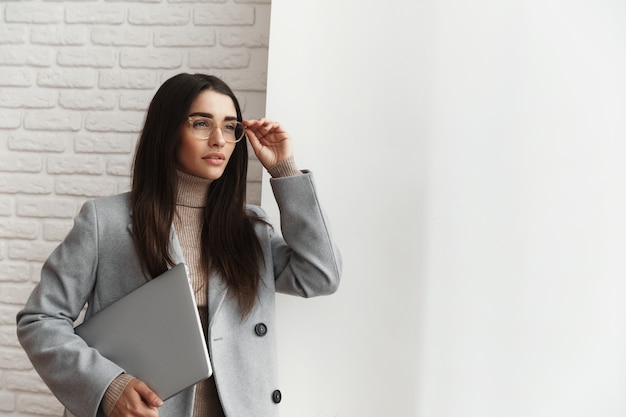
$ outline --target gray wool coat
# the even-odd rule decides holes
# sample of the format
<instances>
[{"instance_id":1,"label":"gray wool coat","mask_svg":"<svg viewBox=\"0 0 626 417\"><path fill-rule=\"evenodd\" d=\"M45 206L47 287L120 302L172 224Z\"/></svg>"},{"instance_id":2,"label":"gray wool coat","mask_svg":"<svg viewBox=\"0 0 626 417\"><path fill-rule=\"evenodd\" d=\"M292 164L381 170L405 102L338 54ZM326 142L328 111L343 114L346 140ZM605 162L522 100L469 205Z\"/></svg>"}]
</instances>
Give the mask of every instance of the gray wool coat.
<instances>
[{"instance_id":1,"label":"gray wool coat","mask_svg":"<svg viewBox=\"0 0 626 417\"><path fill-rule=\"evenodd\" d=\"M151 279L143 272L133 244L128 193L86 202L74 222L74 226L65 239L53 252L43 266L40 281L17 316L17 334L20 342L40 376L69 412L78 417L104 416L100 403L106 389L114 378L124 370L87 346L73 331L74 322L87 302L87 318ZM341 269L341 257L330 236L328 223L319 204L311 172L304 171L304 175L272 179L271 183L280 211L282 237L267 225L257 222L255 229L263 250L265 264L261 271L258 299L249 315L242 321L236 300L218 278L211 284L212 298L218 304L209 307L216 312L210 319L208 345L218 391L226 417L270 417L278 415L279 392L275 338L275 292L307 297L333 293L338 287ZM167 400L158 412L161 417L192 417L194 386ZM175 262L185 262L175 232L172 227L171 248ZM257 324L265 324L266 332L256 332ZM251 210L263 216L261 208L249 206Z\"/></svg>"}]
</instances>

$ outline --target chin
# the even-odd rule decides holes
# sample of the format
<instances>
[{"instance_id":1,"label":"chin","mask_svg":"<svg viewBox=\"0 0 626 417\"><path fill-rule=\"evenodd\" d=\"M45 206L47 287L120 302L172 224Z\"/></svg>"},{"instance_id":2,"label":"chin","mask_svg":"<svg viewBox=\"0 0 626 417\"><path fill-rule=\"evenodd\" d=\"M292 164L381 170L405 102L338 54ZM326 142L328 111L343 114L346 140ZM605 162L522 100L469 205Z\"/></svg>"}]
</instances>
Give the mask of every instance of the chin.
<instances>
[{"instance_id":1,"label":"chin","mask_svg":"<svg viewBox=\"0 0 626 417\"><path fill-rule=\"evenodd\" d=\"M210 180L216 180L220 179L223 175L223 172L217 172L219 173L214 172L210 172L208 173L206 172L202 174L201 177Z\"/></svg>"}]
</instances>

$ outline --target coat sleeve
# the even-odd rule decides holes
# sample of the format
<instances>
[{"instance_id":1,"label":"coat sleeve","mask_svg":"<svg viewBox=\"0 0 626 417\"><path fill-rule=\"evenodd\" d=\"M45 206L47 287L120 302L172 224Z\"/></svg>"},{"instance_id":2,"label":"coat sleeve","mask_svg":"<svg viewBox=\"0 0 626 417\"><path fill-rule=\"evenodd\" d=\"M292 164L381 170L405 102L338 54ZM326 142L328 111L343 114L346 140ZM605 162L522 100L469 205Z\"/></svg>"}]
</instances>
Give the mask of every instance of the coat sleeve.
<instances>
[{"instance_id":1,"label":"coat sleeve","mask_svg":"<svg viewBox=\"0 0 626 417\"><path fill-rule=\"evenodd\" d=\"M270 181L279 208L282 236L274 234L271 239L276 292L306 297L320 296L334 293L338 288L342 266L341 254L332 240L328 221L319 203L312 173L303 170L303 175L275 178Z\"/></svg>"},{"instance_id":2,"label":"coat sleeve","mask_svg":"<svg viewBox=\"0 0 626 417\"><path fill-rule=\"evenodd\" d=\"M73 324L91 295L95 284L98 260L98 224L94 202L86 202L75 220L73 227L65 239L52 253L43 266L40 281L17 316L17 334L20 342L36 370L55 396L62 402L69 411L79 417L91 417L96 415L104 392L112 380L124 370L100 355L96 350L89 348L83 340L73 332Z\"/></svg>"}]
</instances>

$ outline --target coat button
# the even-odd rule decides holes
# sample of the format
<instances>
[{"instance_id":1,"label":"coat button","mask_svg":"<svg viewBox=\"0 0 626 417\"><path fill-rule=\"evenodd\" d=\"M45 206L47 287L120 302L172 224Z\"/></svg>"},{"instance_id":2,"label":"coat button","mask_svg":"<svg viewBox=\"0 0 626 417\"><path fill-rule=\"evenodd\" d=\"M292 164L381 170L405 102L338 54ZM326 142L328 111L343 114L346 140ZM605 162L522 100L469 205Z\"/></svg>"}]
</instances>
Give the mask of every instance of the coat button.
<instances>
[{"instance_id":1,"label":"coat button","mask_svg":"<svg viewBox=\"0 0 626 417\"><path fill-rule=\"evenodd\" d=\"M258 323L255 327L255 332L258 336L262 337L266 335L267 331L267 326L263 323Z\"/></svg>"},{"instance_id":2,"label":"coat button","mask_svg":"<svg viewBox=\"0 0 626 417\"><path fill-rule=\"evenodd\" d=\"M281 402L282 398L282 394L280 390L274 390L272 394L272 398L273 402L277 404Z\"/></svg>"}]
</instances>

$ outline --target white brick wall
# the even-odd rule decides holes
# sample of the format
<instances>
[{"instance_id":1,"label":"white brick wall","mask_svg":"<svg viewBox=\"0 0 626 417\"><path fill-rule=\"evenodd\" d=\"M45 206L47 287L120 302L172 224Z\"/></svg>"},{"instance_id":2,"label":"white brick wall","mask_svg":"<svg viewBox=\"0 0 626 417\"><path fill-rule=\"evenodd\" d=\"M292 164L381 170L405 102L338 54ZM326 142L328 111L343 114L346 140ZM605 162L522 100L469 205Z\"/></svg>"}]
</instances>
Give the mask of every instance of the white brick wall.
<instances>
[{"instance_id":1,"label":"white brick wall","mask_svg":"<svg viewBox=\"0 0 626 417\"><path fill-rule=\"evenodd\" d=\"M264 115L270 0L136 0L10 1L0 0L0 416L60 416L62 408L33 370L15 337L15 315L38 280L41 264L68 231L80 206L86 199L109 195L128 190L131 157L149 100L163 80L179 72L202 72L220 76L230 84L240 99L245 118ZM249 177L249 202L260 203L261 165L252 158Z\"/></svg>"}]
</instances>

